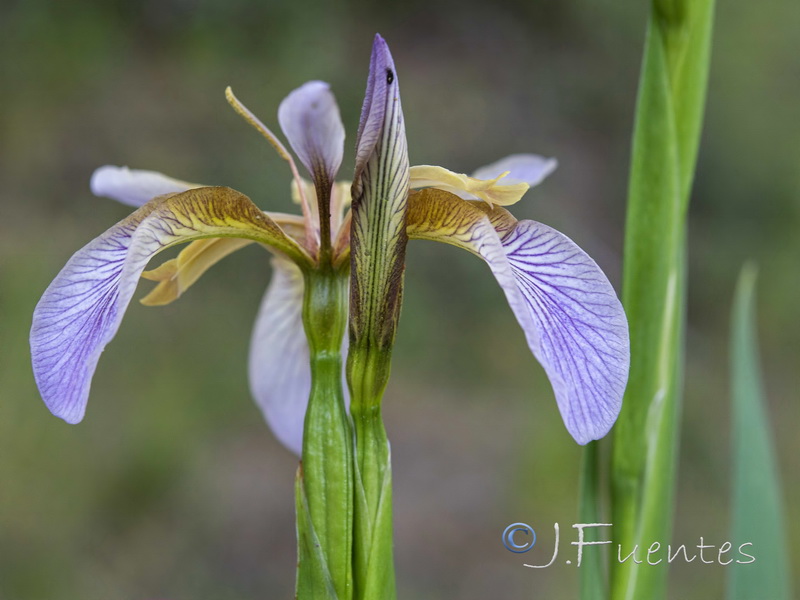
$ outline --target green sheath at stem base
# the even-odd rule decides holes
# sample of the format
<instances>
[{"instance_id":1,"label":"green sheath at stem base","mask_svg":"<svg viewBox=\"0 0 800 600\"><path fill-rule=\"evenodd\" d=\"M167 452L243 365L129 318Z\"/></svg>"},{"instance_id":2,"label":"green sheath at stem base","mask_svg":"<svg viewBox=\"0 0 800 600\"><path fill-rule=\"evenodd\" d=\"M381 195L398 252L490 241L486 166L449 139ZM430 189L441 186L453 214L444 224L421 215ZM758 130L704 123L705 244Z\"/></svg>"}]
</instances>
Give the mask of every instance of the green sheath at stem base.
<instances>
[{"instance_id":1,"label":"green sheath at stem base","mask_svg":"<svg viewBox=\"0 0 800 600\"><path fill-rule=\"evenodd\" d=\"M348 378L352 399L350 408L356 436L355 465L355 509L354 575L357 600L393 600L396 596L393 556L391 457L390 448L382 420L380 404L389 377L391 354L390 350L377 350L371 347L351 347L348 358Z\"/></svg>"},{"instance_id":2,"label":"green sheath at stem base","mask_svg":"<svg viewBox=\"0 0 800 600\"><path fill-rule=\"evenodd\" d=\"M311 363L311 389L304 427L303 456L296 487L299 560L297 582L297 599L302 600L349 600L353 597L352 562L353 498L353 433L345 405L342 384L341 344L347 321L347 275L324 266L304 273L305 283L303 319L309 344Z\"/></svg>"}]
</instances>

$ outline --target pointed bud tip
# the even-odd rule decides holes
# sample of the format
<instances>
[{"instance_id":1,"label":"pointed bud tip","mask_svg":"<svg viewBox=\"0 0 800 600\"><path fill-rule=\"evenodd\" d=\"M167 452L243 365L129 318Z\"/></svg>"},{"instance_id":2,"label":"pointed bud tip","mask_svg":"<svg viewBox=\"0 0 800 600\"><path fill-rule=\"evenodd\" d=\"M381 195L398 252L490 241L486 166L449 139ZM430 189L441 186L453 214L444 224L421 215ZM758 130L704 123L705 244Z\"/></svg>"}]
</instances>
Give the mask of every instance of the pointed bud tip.
<instances>
[{"instance_id":1,"label":"pointed bud tip","mask_svg":"<svg viewBox=\"0 0 800 600\"><path fill-rule=\"evenodd\" d=\"M381 130L388 103L393 100L399 103L399 95L397 77L393 59L387 43L379 33L375 35L370 61L366 92L357 134L357 151L354 184L358 188L358 180L365 164L375 147Z\"/></svg>"},{"instance_id":2,"label":"pointed bud tip","mask_svg":"<svg viewBox=\"0 0 800 600\"><path fill-rule=\"evenodd\" d=\"M373 44L373 49L372 53L371 68L376 70L382 68L390 68L394 70L393 58L388 45L384 38L380 34L376 33Z\"/></svg>"}]
</instances>

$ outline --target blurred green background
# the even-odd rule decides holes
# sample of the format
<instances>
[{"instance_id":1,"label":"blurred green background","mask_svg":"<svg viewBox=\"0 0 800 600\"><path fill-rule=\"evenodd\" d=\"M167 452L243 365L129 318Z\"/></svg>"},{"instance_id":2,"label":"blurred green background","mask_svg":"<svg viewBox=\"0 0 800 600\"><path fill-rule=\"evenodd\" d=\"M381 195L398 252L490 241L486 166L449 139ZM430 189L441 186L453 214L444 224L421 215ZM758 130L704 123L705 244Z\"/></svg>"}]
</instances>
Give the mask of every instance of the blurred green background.
<instances>
[{"instance_id":1,"label":"blurred green background","mask_svg":"<svg viewBox=\"0 0 800 600\"><path fill-rule=\"evenodd\" d=\"M119 333L100 361L85 422L73 428L49 415L33 384L27 342L32 307L71 253L127 214L127 207L90 196L87 183L94 168L107 163L160 170L181 179L236 187L266 209L290 210L288 170L266 143L225 105L226 84L271 127L282 96L309 79L327 79L337 95L352 149L373 34L380 31L392 47L401 83L412 164L433 163L466 172L509 153L531 151L559 158L559 171L515 207L515 216L543 221L568 234L595 258L619 290L630 133L648 2L549 0L501 3L410 0L404 3L213 0L88 1L4 0L0 8L0 599L236 599L293 597L295 555L292 483L296 460L274 440L249 396L245 369L250 329L269 276L268 254L252 248L230 257L173 306L150 310L133 302ZM486 266L472 256L441 244L415 243L409 248L406 296L393 376L385 404L395 463L396 553L401 599L574 598L578 587L575 565L532 571L520 563L549 561L554 520L568 536L575 517L580 449L565 432L546 380ZM800 238L800 4L793 0L719 0L707 116L690 216L688 361L675 543L721 543L728 539L729 438L728 317L735 275L748 257L758 260L761 343L767 390L783 478L796 573L800 554L799 436ZM671 598L719 598L726 568L695 563L673 565ZM543 543L523 559L504 550L499 534L515 520L533 524ZM354 164L349 152L341 174L346 178Z\"/></svg>"}]
</instances>

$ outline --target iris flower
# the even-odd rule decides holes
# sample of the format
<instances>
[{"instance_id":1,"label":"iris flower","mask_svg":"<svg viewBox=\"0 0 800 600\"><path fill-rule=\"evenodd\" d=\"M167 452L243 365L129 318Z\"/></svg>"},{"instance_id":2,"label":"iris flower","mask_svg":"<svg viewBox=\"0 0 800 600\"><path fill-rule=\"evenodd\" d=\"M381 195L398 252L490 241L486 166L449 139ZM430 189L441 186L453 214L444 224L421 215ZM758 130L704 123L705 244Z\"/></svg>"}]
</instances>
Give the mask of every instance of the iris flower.
<instances>
[{"instance_id":1,"label":"iris flower","mask_svg":"<svg viewBox=\"0 0 800 600\"><path fill-rule=\"evenodd\" d=\"M208 268L240 248L256 242L274 254L272 277L257 316L251 342L249 367L251 391L278 439L296 453L301 453L304 416L310 388L309 352L302 321L303 269L313 269L326 259L346 273L350 250L350 183L335 182L343 157L345 132L335 100L327 84L313 80L290 93L279 106L278 120L285 137L311 180L301 177L294 158L281 141L227 90L229 104L265 137L291 168L291 195L301 207L301 216L262 211L245 195L230 188L192 184L154 172L107 166L99 168L90 179L93 193L139 208L74 254L47 289L34 311L30 341L34 374L40 393L51 413L72 424L84 417L92 377L102 351L115 335L140 278L159 282L141 302L152 306L177 300ZM536 221L518 221L505 209L555 169L555 161L532 155L514 155L478 170L471 177L434 166L411 167L406 223L408 238L445 242L464 249L484 260L500 285L532 351L550 379L568 433L581 445L606 434L618 415L628 374L629 352L627 321L613 288L595 262L566 236ZM393 72L391 55L380 36L374 44L372 70ZM189 242L178 256L147 272L148 261L164 249Z\"/></svg>"}]
</instances>

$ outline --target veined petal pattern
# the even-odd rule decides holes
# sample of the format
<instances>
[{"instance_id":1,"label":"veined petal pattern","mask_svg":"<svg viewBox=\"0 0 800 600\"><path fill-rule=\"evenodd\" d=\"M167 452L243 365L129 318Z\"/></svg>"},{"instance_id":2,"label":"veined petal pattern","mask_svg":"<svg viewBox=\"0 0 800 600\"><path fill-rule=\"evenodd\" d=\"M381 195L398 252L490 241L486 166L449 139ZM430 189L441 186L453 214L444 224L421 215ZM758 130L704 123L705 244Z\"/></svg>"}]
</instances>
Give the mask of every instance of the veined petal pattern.
<instances>
[{"instance_id":1,"label":"veined petal pattern","mask_svg":"<svg viewBox=\"0 0 800 600\"><path fill-rule=\"evenodd\" d=\"M625 314L612 286L594 261L566 236L544 225L531 221L515 221L508 212L498 208L490 210L482 204L465 201L442 190L428 189L411 195L407 229L409 237L445 242L468 250L484 259L497 279L526 337L530 350L543 366L552 384L561 415L570 434L581 444L604 437L617 418L627 380L630 357L628 330Z\"/></svg>"},{"instance_id":2,"label":"veined petal pattern","mask_svg":"<svg viewBox=\"0 0 800 600\"><path fill-rule=\"evenodd\" d=\"M244 195L229 188L205 187L170 196L163 196L145 205L73 255L45 292L34 312L30 338L34 376L44 401L54 414L71 423L79 422L84 414L92 376L103 349L116 333L143 270L150 259L162 250L176 244L209 237L238 237L268 244L300 260L307 260L298 245Z\"/></svg>"}]
</instances>

